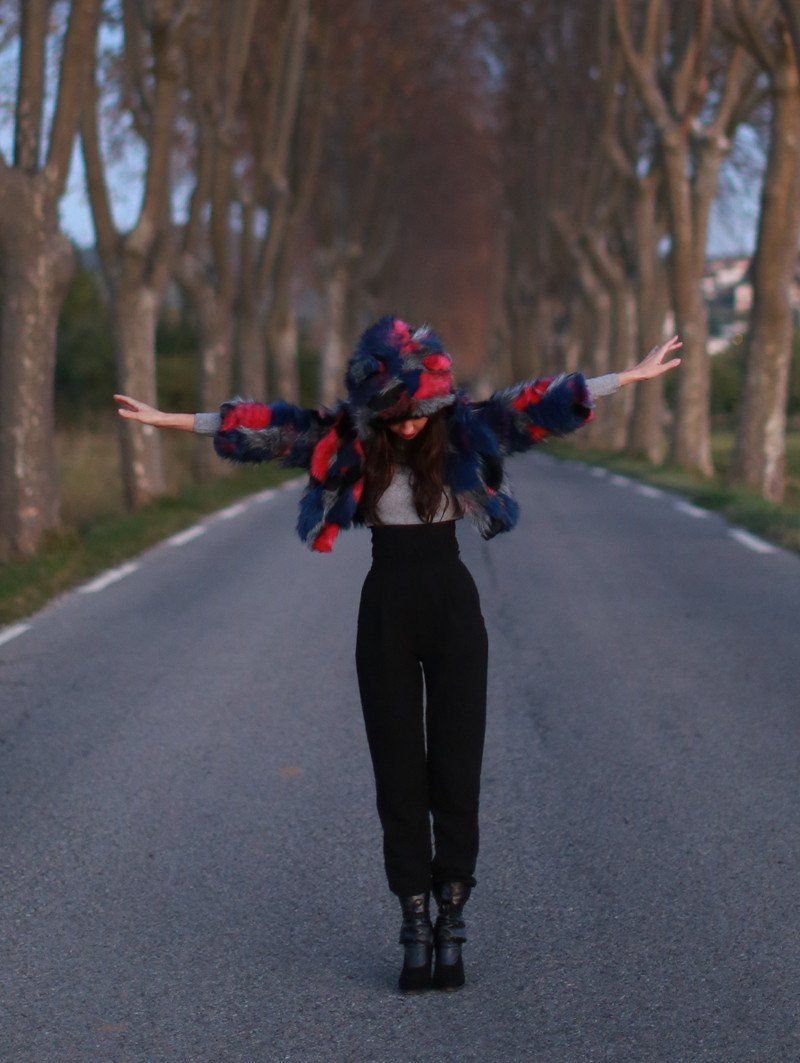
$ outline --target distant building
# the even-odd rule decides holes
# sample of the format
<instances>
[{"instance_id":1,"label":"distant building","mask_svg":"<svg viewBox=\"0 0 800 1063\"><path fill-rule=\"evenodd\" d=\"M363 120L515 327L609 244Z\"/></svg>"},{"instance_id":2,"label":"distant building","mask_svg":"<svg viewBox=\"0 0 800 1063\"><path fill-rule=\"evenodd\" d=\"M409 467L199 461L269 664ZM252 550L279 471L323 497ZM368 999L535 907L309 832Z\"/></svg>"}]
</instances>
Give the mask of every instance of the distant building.
<instances>
[{"instance_id":1,"label":"distant building","mask_svg":"<svg viewBox=\"0 0 800 1063\"><path fill-rule=\"evenodd\" d=\"M725 350L733 343L741 342L747 330L753 305L753 288L749 274L751 255L729 255L707 258L701 283L709 313L709 338L707 348L709 354L714 355ZM793 310L795 327L800 327L800 259L790 289L790 300Z\"/></svg>"}]
</instances>

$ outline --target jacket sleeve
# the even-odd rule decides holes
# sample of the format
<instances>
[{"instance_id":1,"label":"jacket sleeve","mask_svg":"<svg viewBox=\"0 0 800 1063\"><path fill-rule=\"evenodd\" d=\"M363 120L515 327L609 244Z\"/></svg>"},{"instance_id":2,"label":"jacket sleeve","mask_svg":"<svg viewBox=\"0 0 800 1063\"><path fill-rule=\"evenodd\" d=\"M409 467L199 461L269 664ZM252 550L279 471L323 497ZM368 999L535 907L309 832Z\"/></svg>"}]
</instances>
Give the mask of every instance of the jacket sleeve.
<instances>
[{"instance_id":1,"label":"jacket sleeve","mask_svg":"<svg viewBox=\"0 0 800 1063\"><path fill-rule=\"evenodd\" d=\"M581 372L575 372L535 378L521 382L494 393L486 400L470 403L480 423L495 436L500 453L506 455L523 452L549 436L566 436L594 418L594 398L617 390L619 386L618 374L613 373L587 380Z\"/></svg>"},{"instance_id":2,"label":"jacket sleeve","mask_svg":"<svg viewBox=\"0 0 800 1063\"><path fill-rule=\"evenodd\" d=\"M263 462L275 460L283 467L309 469L314 448L334 423L334 413L326 408L312 409L302 408L279 400L272 403L262 403L237 396L220 404L218 412L194 414L193 431L212 436L214 449L218 456L238 464Z\"/></svg>"}]
</instances>

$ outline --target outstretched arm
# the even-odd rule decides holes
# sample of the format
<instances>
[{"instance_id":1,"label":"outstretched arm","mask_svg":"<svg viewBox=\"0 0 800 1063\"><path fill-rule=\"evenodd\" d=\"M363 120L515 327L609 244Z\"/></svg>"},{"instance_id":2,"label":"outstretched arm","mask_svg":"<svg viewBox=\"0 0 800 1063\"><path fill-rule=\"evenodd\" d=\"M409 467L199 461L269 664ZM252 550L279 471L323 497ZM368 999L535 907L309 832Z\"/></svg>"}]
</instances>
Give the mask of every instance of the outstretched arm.
<instances>
[{"instance_id":1,"label":"outstretched arm","mask_svg":"<svg viewBox=\"0 0 800 1063\"><path fill-rule=\"evenodd\" d=\"M277 460L283 467L310 469L314 447L330 431L336 420L336 410L302 408L279 400L272 403L261 403L237 396L222 403L218 411L187 414L161 412L129 396L115 395L115 399L126 408L118 410L122 416L164 428L173 428L212 436L215 451L221 457L239 464Z\"/></svg>"},{"instance_id":2,"label":"outstretched arm","mask_svg":"<svg viewBox=\"0 0 800 1063\"><path fill-rule=\"evenodd\" d=\"M664 344L653 348L639 364L631 369L586 379L579 371L535 378L494 393L488 399L470 404L480 424L489 429L497 443L500 453L505 455L523 452L550 436L564 436L576 430L593 418L594 403L597 398L615 392L622 386L659 375L679 365L681 361L678 357L663 365L662 360L666 354L683 346L676 336Z\"/></svg>"},{"instance_id":3,"label":"outstretched arm","mask_svg":"<svg viewBox=\"0 0 800 1063\"><path fill-rule=\"evenodd\" d=\"M593 418L593 402L586 378L579 372L532 378L495 392L488 399L470 403L474 415L480 425L486 429L502 455L510 455L526 451L548 436L565 436ZM603 386L615 389L619 384L615 381L604 381Z\"/></svg>"},{"instance_id":4,"label":"outstretched arm","mask_svg":"<svg viewBox=\"0 0 800 1063\"><path fill-rule=\"evenodd\" d=\"M219 456L235 463L255 463L276 460L284 467L309 469L314 449L325 434L331 430L336 418L335 412L322 407L318 410L299 407L280 400L265 404L237 396L221 404L219 411L220 420L213 433L214 449ZM202 428L204 417L200 415ZM205 420L211 422L207 414Z\"/></svg>"}]
</instances>

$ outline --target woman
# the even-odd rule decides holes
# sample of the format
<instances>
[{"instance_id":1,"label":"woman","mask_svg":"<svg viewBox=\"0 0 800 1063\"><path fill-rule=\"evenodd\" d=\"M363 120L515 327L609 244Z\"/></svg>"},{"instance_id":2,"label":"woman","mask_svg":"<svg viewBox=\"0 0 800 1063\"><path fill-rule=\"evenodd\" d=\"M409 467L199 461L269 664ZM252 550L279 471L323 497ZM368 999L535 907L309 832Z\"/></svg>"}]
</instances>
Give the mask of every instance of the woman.
<instances>
[{"instance_id":1,"label":"woman","mask_svg":"<svg viewBox=\"0 0 800 1063\"><path fill-rule=\"evenodd\" d=\"M149 424L211 434L217 455L238 464L273 460L309 471L309 481L300 502L297 532L310 549L329 553L340 530L360 525L371 527L372 565L363 584L359 606L355 658L366 733L373 766L387 882L402 907L400 942L406 948L398 986L402 992L463 986L464 906L474 886L479 839L478 808L486 716L488 640L476 584L460 557L455 522L466 514L485 540L515 527L518 511L505 470L505 457L528 449L549 436L565 436L593 418L594 399L627 384L657 376L680 364L679 357L663 364L665 355L683 345L675 338L653 350L634 368L586 380L579 371L525 381L476 403L452 381L452 359L428 325L416 328L388 314L364 332L348 365L345 381L348 397L331 408L305 409L280 401L264 404L236 396L211 413L165 414L125 395L115 395L121 416ZM431 892L439 907L435 926L429 917Z\"/></svg>"}]
</instances>

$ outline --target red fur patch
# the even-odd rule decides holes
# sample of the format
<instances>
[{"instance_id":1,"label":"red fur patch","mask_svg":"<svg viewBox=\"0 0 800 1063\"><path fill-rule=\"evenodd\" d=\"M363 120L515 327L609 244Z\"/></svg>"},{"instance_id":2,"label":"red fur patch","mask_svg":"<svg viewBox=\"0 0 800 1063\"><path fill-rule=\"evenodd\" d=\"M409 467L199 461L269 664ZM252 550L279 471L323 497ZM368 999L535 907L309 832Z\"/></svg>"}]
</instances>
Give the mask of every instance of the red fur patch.
<instances>
[{"instance_id":1,"label":"red fur patch","mask_svg":"<svg viewBox=\"0 0 800 1063\"><path fill-rule=\"evenodd\" d=\"M392 340L402 343L407 342L410 337L410 327L406 322L399 318L395 318L390 333Z\"/></svg>"},{"instance_id":2,"label":"red fur patch","mask_svg":"<svg viewBox=\"0 0 800 1063\"><path fill-rule=\"evenodd\" d=\"M238 427L244 427L252 429L259 429L269 427L273 413L269 406L261 403L239 403L227 411L222 420L220 427L222 431Z\"/></svg>"},{"instance_id":3,"label":"red fur patch","mask_svg":"<svg viewBox=\"0 0 800 1063\"><path fill-rule=\"evenodd\" d=\"M339 447L339 437L334 427L315 445L312 455L310 465L310 472L317 481L322 482L326 479L331 460Z\"/></svg>"},{"instance_id":4,"label":"red fur patch","mask_svg":"<svg viewBox=\"0 0 800 1063\"><path fill-rule=\"evenodd\" d=\"M513 408L520 411L524 410L526 406L538 404L554 377L545 377L537 380L536 383L523 389L511 404Z\"/></svg>"},{"instance_id":5,"label":"red fur patch","mask_svg":"<svg viewBox=\"0 0 800 1063\"><path fill-rule=\"evenodd\" d=\"M319 552L331 552L333 547L333 543L340 530L339 525L333 523L324 525L322 530L314 542L313 549Z\"/></svg>"},{"instance_id":6,"label":"red fur patch","mask_svg":"<svg viewBox=\"0 0 800 1063\"><path fill-rule=\"evenodd\" d=\"M449 357L443 354L432 354L424 357L422 362L426 369L433 371L445 371L450 369L452 363Z\"/></svg>"},{"instance_id":7,"label":"red fur patch","mask_svg":"<svg viewBox=\"0 0 800 1063\"><path fill-rule=\"evenodd\" d=\"M452 390L452 374L448 373L440 375L435 375L427 373L421 376L420 384L414 396L415 400L421 400L435 396L446 395Z\"/></svg>"}]
</instances>

